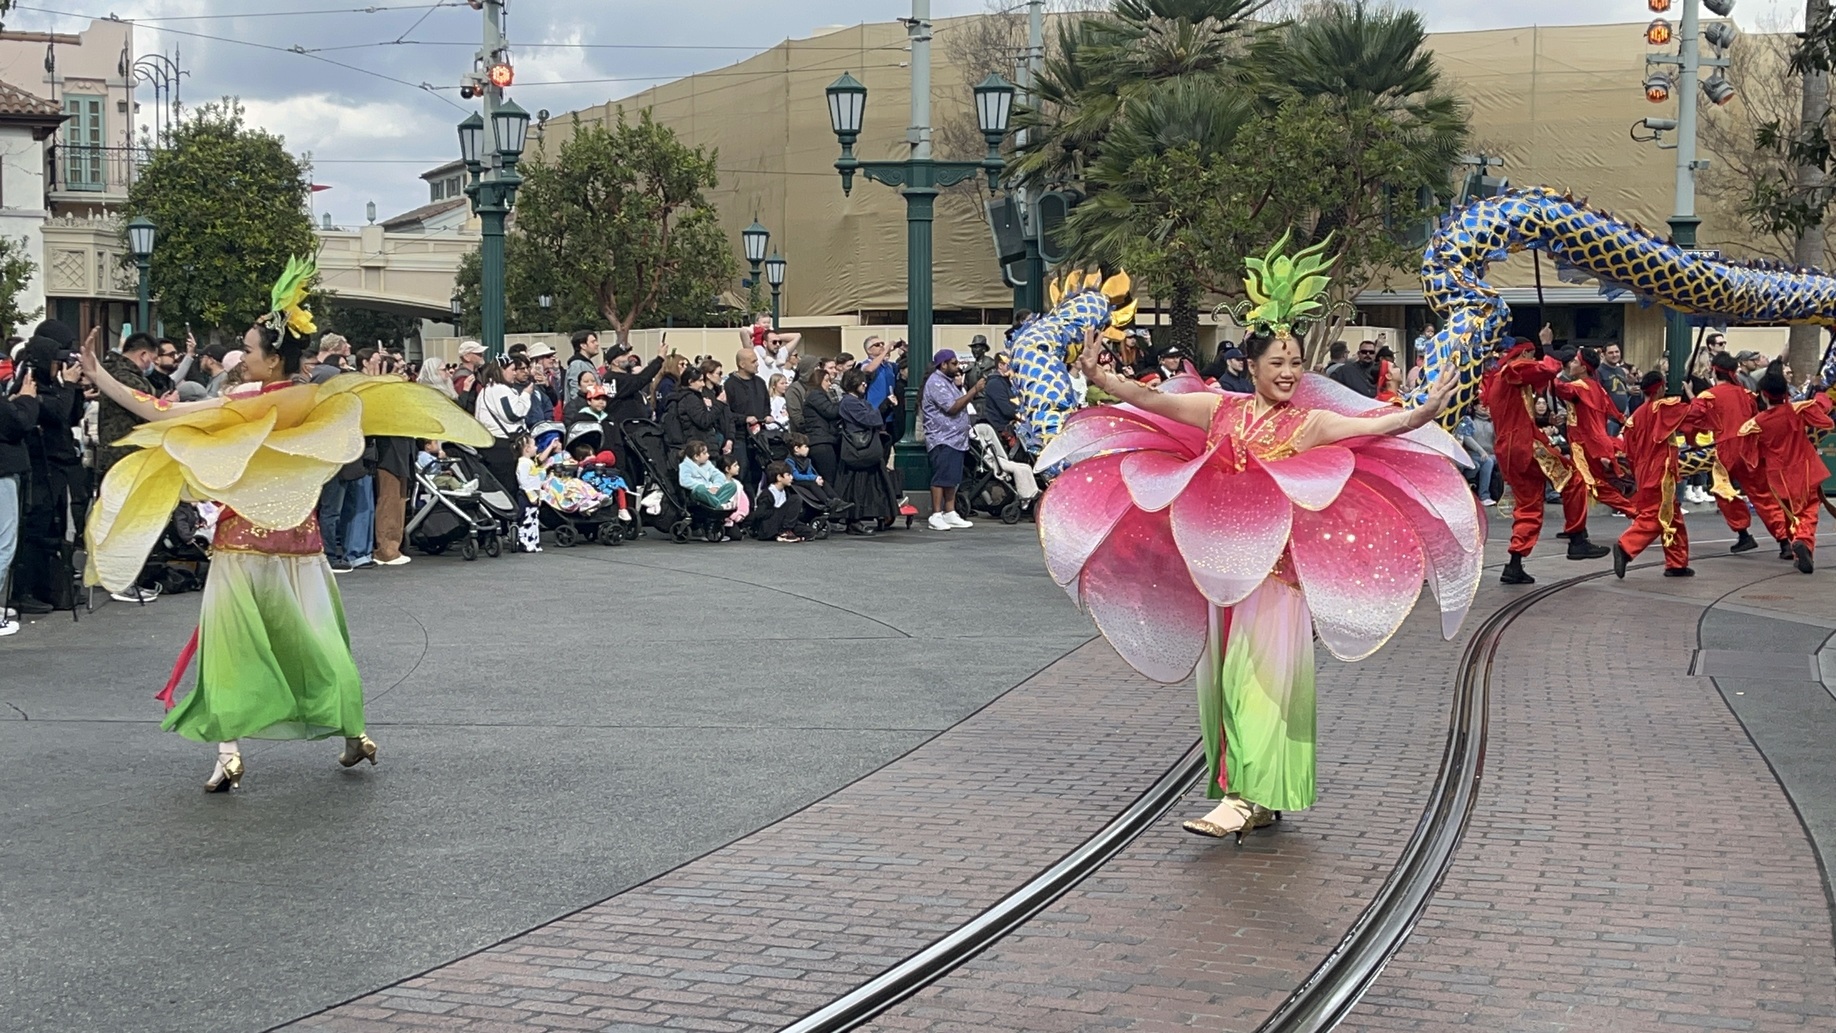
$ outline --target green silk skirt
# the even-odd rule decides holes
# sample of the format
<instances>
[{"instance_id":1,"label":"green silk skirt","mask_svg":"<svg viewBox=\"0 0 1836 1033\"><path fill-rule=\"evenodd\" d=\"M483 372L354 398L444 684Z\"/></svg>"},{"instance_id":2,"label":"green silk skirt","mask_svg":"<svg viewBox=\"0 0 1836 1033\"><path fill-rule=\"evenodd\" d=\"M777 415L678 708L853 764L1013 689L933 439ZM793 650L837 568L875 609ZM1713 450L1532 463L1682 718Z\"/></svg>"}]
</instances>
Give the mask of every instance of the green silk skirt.
<instances>
[{"instance_id":1,"label":"green silk skirt","mask_svg":"<svg viewBox=\"0 0 1836 1033\"><path fill-rule=\"evenodd\" d=\"M214 554L203 594L197 657L198 671L195 688L166 715L162 727L199 742L220 742L238 739L319 739L333 736L356 737L365 731L361 682L351 651L340 593L323 554L291 555L221 549Z\"/></svg>"},{"instance_id":2,"label":"green silk skirt","mask_svg":"<svg viewBox=\"0 0 1836 1033\"><path fill-rule=\"evenodd\" d=\"M1315 803L1315 747L1316 733L1315 662L1311 615L1300 590L1272 576L1235 607L1213 608L1208 646L1197 672L1200 717L1208 761L1207 793L1214 800L1229 794L1276 811L1301 810Z\"/></svg>"}]
</instances>

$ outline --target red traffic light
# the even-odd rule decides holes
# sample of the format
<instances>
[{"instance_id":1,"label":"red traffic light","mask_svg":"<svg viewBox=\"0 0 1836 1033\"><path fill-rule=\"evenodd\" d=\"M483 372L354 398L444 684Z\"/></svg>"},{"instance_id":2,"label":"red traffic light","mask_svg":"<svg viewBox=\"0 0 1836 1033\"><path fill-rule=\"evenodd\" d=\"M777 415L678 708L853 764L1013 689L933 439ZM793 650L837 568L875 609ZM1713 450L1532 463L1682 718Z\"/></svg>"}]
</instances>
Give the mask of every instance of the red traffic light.
<instances>
[{"instance_id":1,"label":"red traffic light","mask_svg":"<svg viewBox=\"0 0 1836 1033\"><path fill-rule=\"evenodd\" d=\"M506 63L499 63L491 66L488 73L489 80L493 86L502 89L511 86L514 79L513 67Z\"/></svg>"}]
</instances>

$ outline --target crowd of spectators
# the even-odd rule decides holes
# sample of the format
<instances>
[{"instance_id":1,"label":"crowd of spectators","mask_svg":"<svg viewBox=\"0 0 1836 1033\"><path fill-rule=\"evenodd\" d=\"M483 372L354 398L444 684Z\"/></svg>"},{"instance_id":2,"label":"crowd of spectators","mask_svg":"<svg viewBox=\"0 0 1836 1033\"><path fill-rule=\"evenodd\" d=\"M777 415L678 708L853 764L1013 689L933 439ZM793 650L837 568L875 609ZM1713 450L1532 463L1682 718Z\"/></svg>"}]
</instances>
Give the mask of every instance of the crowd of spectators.
<instances>
[{"instance_id":1,"label":"crowd of spectators","mask_svg":"<svg viewBox=\"0 0 1836 1033\"><path fill-rule=\"evenodd\" d=\"M478 477L457 476L440 443L377 437L323 489L317 519L334 572L408 564L403 531L418 489L476 493L487 476L509 497L512 551L540 550L543 508L578 517L598 511L625 536L659 520L661 478L700 519L696 533L713 542L747 537L774 543L803 543L830 527L861 538L879 535L919 515L902 491L892 444L902 436L911 372L905 342L867 337L861 355L803 356L799 334L776 331L763 316L741 331L729 367L721 356L686 357L669 349L666 336L649 357L585 330L572 334L565 357L549 344L515 345L498 361L479 342L463 342L455 361L412 362L389 348L355 348L337 333L325 334L306 357L302 377L318 384L351 372L417 379L475 415L494 440L477 454ZM66 325L48 319L0 361L0 570L8 574L0 635L17 630L16 616L76 607L81 528L100 478L133 449L111 445L133 429L137 418L87 387L76 359L76 336ZM965 355L939 350L914 391L932 478L925 524L938 532L969 527L956 495L976 455L971 428L987 423L1015 462L1030 463L1017 433L1021 412L1009 354L977 335ZM218 345L134 333L101 359L117 380L160 398L192 400L220 395L236 386L241 353ZM1243 352L1226 340L1203 371L1179 346L1156 346L1148 331L1137 328L1098 359L1149 384L1193 373L1228 391L1252 391ZM1417 341L1417 364L1403 372L1385 340L1334 344L1321 372L1361 395L1388 402L1419 385L1429 325ZM1481 404L1458 425L1457 437L1473 458L1472 489L1485 506L1501 501L1491 417ZM198 571L155 562L117 600L142 603L199 586ZM1594 375L1622 412L1630 411L1641 372L1610 342ZM1560 449L1568 413L1553 391L1534 399L1536 419ZM624 430L653 426L659 454L631 455ZM1726 345L1711 333L1691 379L1706 388L1708 361ZM1110 400L1084 382L1072 366L1074 394L1082 405ZM1746 351L1736 356L1745 379L1757 375L1766 359ZM1705 501L1705 483L1685 486L1685 501ZM207 505L193 519L207 533L211 515ZM581 447L582 429L600 431Z\"/></svg>"}]
</instances>

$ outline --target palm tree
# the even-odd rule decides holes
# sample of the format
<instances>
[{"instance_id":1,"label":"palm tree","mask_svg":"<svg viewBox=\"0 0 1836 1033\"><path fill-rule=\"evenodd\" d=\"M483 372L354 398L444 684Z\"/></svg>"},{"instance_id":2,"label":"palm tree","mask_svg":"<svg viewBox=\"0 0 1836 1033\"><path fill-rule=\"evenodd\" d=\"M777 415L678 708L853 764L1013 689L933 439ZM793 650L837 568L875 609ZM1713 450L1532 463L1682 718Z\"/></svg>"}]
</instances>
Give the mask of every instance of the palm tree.
<instances>
[{"instance_id":1,"label":"palm tree","mask_svg":"<svg viewBox=\"0 0 1836 1033\"><path fill-rule=\"evenodd\" d=\"M1060 29L1056 49L1036 81L1034 103L1016 108L1014 127L1027 130L1029 142L1019 154L1014 171L1031 185L1058 185L1076 182L1101 149L1105 136L1128 106L1165 81L1185 78L1224 79L1243 74L1237 63L1249 47L1237 45L1252 17L1275 0L1117 0L1111 14L1080 19Z\"/></svg>"},{"instance_id":2,"label":"palm tree","mask_svg":"<svg viewBox=\"0 0 1836 1033\"><path fill-rule=\"evenodd\" d=\"M1224 159L1238 143L1242 130L1258 116L1249 96L1204 78L1174 78L1158 83L1134 97L1122 110L1098 154L1086 168L1084 183L1091 197L1074 210L1067 227L1074 263L1129 268L1169 301L1173 343L1191 350L1197 341L1198 301L1208 281L1205 259L1214 249L1205 237L1204 221L1210 207L1202 186L1192 181L1203 165Z\"/></svg>"}]
</instances>

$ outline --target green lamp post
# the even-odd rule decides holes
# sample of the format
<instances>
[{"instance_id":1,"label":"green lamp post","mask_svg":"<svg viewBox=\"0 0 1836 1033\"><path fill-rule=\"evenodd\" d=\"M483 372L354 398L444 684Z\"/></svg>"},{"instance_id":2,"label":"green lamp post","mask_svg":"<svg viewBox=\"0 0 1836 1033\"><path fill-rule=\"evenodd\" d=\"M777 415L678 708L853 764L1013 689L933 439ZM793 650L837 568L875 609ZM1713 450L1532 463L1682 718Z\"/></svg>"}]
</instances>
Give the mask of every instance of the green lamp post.
<instances>
[{"instance_id":1,"label":"green lamp post","mask_svg":"<svg viewBox=\"0 0 1836 1033\"><path fill-rule=\"evenodd\" d=\"M502 357L505 322L505 225L523 178L515 170L526 142L529 114L512 100L493 106L490 122L493 145L487 154L485 147L486 120L475 112L458 125L462 156L471 179L466 189L473 212L481 218L481 341L494 359Z\"/></svg>"},{"instance_id":2,"label":"green lamp post","mask_svg":"<svg viewBox=\"0 0 1836 1033\"><path fill-rule=\"evenodd\" d=\"M156 238L156 225L144 215L135 217L126 226L129 249L138 271L138 303L136 331L149 332L150 310L150 261Z\"/></svg>"},{"instance_id":3,"label":"green lamp post","mask_svg":"<svg viewBox=\"0 0 1836 1033\"><path fill-rule=\"evenodd\" d=\"M895 449L907 490L922 491L929 485L929 464L919 437L919 400L931 363L933 340L933 223L936 194L983 173L995 190L1005 166L999 150L1006 135L1016 87L995 73L973 88L978 126L987 141L987 155L979 162L941 161L932 159L929 103L930 85L928 1L914 0L914 18L907 24L912 40L912 152L905 160L859 160L853 153L864 123L867 87L846 72L826 89L832 127L842 150L836 163L845 195L850 194L855 174L900 189L906 200L908 241L907 270L908 377L905 398L906 428Z\"/></svg>"}]
</instances>

